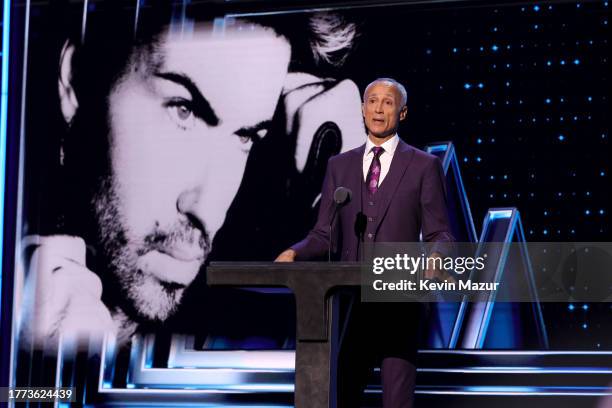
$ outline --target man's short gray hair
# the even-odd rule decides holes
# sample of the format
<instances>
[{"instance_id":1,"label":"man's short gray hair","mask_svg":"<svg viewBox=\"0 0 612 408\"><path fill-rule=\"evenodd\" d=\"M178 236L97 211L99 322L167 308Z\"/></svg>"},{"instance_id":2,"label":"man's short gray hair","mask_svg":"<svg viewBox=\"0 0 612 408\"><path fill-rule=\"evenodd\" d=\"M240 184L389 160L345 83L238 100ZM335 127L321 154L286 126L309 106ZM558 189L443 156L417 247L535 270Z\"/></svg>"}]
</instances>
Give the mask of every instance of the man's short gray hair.
<instances>
[{"instance_id":1,"label":"man's short gray hair","mask_svg":"<svg viewBox=\"0 0 612 408\"><path fill-rule=\"evenodd\" d=\"M400 93L401 97L401 107L405 106L407 102L407 92L404 86L393 78L382 77L384 78L378 78L373 81L369 84L366 87L363 94L363 100L365 101L366 94L371 87L376 84L381 82L385 82L390 84L396 87Z\"/></svg>"}]
</instances>

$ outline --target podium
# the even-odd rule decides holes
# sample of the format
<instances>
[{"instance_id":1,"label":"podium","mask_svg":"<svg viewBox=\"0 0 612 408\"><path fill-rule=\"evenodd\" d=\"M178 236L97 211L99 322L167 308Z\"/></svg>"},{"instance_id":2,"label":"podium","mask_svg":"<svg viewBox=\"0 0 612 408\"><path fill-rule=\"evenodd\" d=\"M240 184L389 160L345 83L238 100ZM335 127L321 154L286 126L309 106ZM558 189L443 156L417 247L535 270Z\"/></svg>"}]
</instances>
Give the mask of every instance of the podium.
<instances>
[{"instance_id":1,"label":"podium","mask_svg":"<svg viewBox=\"0 0 612 408\"><path fill-rule=\"evenodd\" d=\"M361 286L360 267L358 263L329 263L307 262L283 263L240 263L212 262L207 269L207 285L212 286L257 287L286 287L294 293L296 308L296 347L294 403L296 408L324 408L336 406L335 393L330 393L335 375L333 370L338 338L332 335L332 323L338 320L338 308L333 306L333 297L330 292L336 288Z\"/></svg>"}]
</instances>

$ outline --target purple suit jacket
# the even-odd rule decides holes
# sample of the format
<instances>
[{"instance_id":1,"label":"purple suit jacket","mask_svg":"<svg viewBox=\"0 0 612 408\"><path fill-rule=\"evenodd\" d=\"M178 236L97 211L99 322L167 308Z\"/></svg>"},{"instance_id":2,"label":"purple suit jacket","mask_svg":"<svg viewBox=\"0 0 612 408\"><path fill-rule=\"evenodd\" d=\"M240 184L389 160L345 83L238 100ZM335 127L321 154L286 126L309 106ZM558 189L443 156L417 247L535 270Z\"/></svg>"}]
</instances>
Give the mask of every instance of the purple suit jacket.
<instances>
[{"instance_id":1,"label":"purple suit jacket","mask_svg":"<svg viewBox=\"0 0 612 408\"><path fill-rule=\"evenodd\" d=\"M413 147L400 140L393 157L388 173L379 187L376 198L379 202L379 216L372 222L375 233L370 240L378 242L419 242L421 230L424 242L452 242L454 238L450 232L445 189L445 179L440 160L436 157ZM358 261L359 238L355 230L356 216L362 209L363 159L365 144L357 148L333 157L328 162L322 189L320 206L317 223L305 238L291 247L297 252L296 260L308 260L325 255L329 247L329 224L334 210L333 195L335 189L341 186L349 189L354 193L349 204L339 210L334 230L339 232L338 242L341 244L340 261Z\"/></svg>"}]
</instances>

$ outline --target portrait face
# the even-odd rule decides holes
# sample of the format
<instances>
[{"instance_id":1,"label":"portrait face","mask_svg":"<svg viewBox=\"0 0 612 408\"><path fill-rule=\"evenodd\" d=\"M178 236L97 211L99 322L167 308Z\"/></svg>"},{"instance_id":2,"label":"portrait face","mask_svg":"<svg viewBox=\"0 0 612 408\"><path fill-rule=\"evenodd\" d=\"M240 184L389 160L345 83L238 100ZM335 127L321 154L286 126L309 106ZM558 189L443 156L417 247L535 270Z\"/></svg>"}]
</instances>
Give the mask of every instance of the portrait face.
<instances>
[{"instance_id":1,"label":"portrait face","mask_svg":"<svg viewBox=\"0 0 612 408\"><path fill-rule=\"evenodd\" d=\"M110 174L93 201L103 247L120 288L141 319L164 320L174 312L187 286L192 282L211 250L211 245L240 186L250 149L256 139L264 137L280 96L288 68L291 50L288 41L270 29L248 22L236 22L221 32L208 25L196 25L191 33L162 32L153 46L136 48L124 72L112 88L108 97L108 118L110 154Z\"/></svg>"},{"instance_id":2,"label":"portrait face","mask_svg":"<svg viewBox=\"0 0 612 408\"><path fill-rule=\"evenodd\" d=\"M406 107L401 105L401 94L397 88L391 83L383 81L375 83L369 87L365 95L362 108L365 125L370 135L379 138L384 138L395 134L399 125L399 121L404 119L406 114Z\"/></svg>"}]
</instances>

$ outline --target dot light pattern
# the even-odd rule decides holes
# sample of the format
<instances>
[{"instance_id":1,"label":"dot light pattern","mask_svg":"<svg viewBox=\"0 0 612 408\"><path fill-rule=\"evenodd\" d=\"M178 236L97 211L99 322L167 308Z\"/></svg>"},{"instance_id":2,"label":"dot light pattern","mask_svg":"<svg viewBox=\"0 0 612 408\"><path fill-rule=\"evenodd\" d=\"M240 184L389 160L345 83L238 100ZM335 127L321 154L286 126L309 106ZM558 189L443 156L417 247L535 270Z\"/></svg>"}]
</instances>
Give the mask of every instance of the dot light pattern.
<instances>
[{"instance_id":1,"label":"dot light pattern","mask_svg":"<svg viewBox=\"0 0 612 408\"><path fill-rule=\"evenodd\" d=\"M609 170L612 153L609 139L610 85L609 4L605 1L587 2L546 2L468 7L431 6L427 8L399 7L390 14L388 7L377 18L389 19L389 29L380 34L367 35L353 62L355 71L364 72L363 85L372 79L372 66L376 76L393 76L408 86L408 120L400 126L400 136L418 147L434 141L452 140L456 146L475 223L479 228L488 207L515 206L520 210L528 241L612 241L609 214L611 203ZM544 314L553 348L612 349L612 304L572 305L544 304Z\"/></svg>"}]
</instances>

